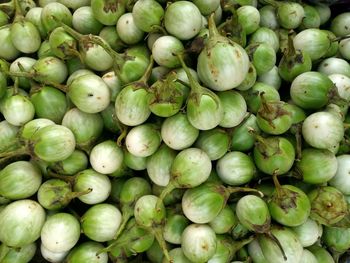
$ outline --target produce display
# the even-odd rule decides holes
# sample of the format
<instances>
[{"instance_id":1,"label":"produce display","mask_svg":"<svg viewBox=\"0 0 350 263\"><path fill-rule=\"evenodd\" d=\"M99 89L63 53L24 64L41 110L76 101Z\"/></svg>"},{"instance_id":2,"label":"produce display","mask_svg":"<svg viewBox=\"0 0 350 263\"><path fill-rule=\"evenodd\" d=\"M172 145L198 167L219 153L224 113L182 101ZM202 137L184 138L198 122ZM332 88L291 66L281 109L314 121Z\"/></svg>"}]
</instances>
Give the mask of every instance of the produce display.
<instances>
[{"instance_id":1,"label":"produce display","mask_svg":"<svg viewBox=\"0 0 350 263\"><path fill-rule=\"evenodd\" d=\"M0 2L0 263L107 263L111 262L158 263L339 263L350 262L350 54L350 2L341 10L334 9L335 1L221 0L11 0Z\"/></svg>"}]
</instances>

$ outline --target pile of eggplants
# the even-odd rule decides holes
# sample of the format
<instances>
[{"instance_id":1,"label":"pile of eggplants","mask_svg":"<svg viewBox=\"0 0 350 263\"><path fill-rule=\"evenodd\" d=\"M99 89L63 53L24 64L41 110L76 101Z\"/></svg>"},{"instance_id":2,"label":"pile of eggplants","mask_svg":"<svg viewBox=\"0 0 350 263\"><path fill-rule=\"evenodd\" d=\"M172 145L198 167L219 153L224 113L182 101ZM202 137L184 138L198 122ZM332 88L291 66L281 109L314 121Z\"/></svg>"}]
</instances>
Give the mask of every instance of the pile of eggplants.
<instances>
[{"instance_id":1,"label":"pile of eggplants","mask_svg":"<svg viewBox=\"0 0 350 263\"><path fill-rule=\"evenodd\" d=\"M166 1L160 0L13 0L0 2L0 263L48 262L83 263L131 262L170 263L320 263L349 262L350 244L350 111L350 12L332 12L333 1L221 0Z\"/></svg>"}]
</instances>

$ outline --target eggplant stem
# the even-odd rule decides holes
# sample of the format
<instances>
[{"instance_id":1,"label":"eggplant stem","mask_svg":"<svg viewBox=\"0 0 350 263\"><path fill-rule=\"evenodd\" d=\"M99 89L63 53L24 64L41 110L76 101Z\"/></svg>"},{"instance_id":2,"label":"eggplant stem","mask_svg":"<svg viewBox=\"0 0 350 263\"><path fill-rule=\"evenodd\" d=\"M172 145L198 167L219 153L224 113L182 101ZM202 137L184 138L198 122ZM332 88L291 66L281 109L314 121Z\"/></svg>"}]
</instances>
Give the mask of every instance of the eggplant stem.
<instances>
[{"instance_id":1,"label":"eggplant stem","mask_svg":"<svg viewBox=\"0 0 350 263\"><path fill-rule=\"evenodd\" d=\"M288 60L291 56L293 59L296 53L292 36L294 32L295 31L291 30L288 33L288 43L287 47L284 51L283 54L283 58Z\"/></svg>"},{"instance_id":2,"label":"eggplant stem","mask_svg":"<svg viewBox=\"0 0 350 263\"><path fill-rule=\"evenodd\" d=\"M231 254L237 254L235 253L246 245L252 242L256 237L253 235L251 235L251 236L247 238L233 243L232 247L233 253Z\"/></svg>"},{"instance_id":3,"label":"eggplant stem","mask_svg":"<svg viewBox=\"0 0 350 263\"><path fill-rule=\"evenodd\" d=\"M350 35L345 36L337 37L331 40L333 42L341 41L342 40L349 39L350 37Z\"/></svg>"},{"instance_id":4,"label":"eggplant stem","mask_svg":"<svg viewBox=\"0 0 350 263\"><path fill-rule=\"evenodd\" d=\"M130 241L128 238L127 240L119 241L117 240L111 243L111 244L104 248L100 250L96 253L97 256L101 254L102 253L106 253L108 252L115 247L117 247L129 244L130 242Z\"/></svg>"},{"instance_id":5,"label":"eggplant stem","mask_svg":"<svg viewBox=\"0 0 350 263\"><path fill-rule=\"evenodd\" d=\"M87 36L90 38L88 39L92 42L97 45L101 46L107 53L113 57L117 56L115 55L118 54L119 56L119 53L118 53L111 48L108 44L103 41L102 40L100 37L95 36L91 34Z\"/></svg>"},{"instance_id":6,"label":"eggplant stem","mask_svg":"<svg viewBox=\"0 0 350 263\"><path fill-rule=\"evenodd\" d=\"M197 83L193 77L184 61L184 54L181 53L177 54L176 54L181 64L181 65L185 72L187 76L187 77L189 80L191 89L193 88L195 88L193 87L197 85Z\"/></svg>"},{"instance_id":7,"label":"eggplant stem","mask_svg":"<svg viewBox=\"0 0 350 263\"><path fill-rule=\"evenodd\" d=\"M199 104L202 96L204 95L208 96L212 98L216 104L217 108L220 106L220 102L216 94L210 90L201 86L193 77L189 70L184 61L184 57L183 53L178 53L180 54L176 54L178 58L180 61L181 65L185 72L189 80L191 89L189 97L193 97L197 104Z\"/></svg>"},{"instance_id":8,"label":"eggplant stem","mask_svg":"<svg viewBox=\"0 0 350 263\"><path fill-rule=\"evenodd\" d=\"M21 72L25 72L26 71L22 64L19 62L17 64Z\"/></svg>"},{"instance_id":9,"label":"eggplant stem","mask_svg":"<svg viewBox=\"0 0 350 263\"><path fill-rule=\"evenodd\" d=\"M14 77L22 77L32 79L34 77L32 73L20 71L12 72L4 70L2 72L6 74L7 75Z\"/></svg>"},{"instance_id":10,"label":"eggplant stem","mask_svg":"<svg viewBox=\"0 0 350 263\"><path fill-rule=\"evenodd\" d=\"M61 84L50 81L47 81L43 82L43 84L48 85L60 90L61 91L65 93L68 91L69 87L66 85Z\"/></svg>"},{"instance_id":11,"label":"eggplant stem","mask_svg":"<svg viewBox=\"0 0 350 263\"><path fill-rule=\"evenodd\" d=\"M23 12L20 5L18 0L14 0L13 4L14 2L15 16L13 22L17 22L23 19L24 17Z\"/></svg>"},{"instance_id":12,"label":"eggplant stem","mask_svg":"<svg viewBox=\"0 0 350 263\"><path fill-rule=\"evenodd\" d=\"M273 109L271 109L271 107L268 103L264 95L265 95L265 92L262 92L258 95L260 95L261 101L261 106L265 112L270 113L271 113Z\"/></svg>"},{"instance_id":13,"label":"eggplant stem","mask_svg":"<svg viewBox=\"0 0 350 263\"><path fill-rule=\"evenodd\" d=\"M190 88L190 85L187 83L177 78L175 81L189 88Z\"/></svg>"},{"instance_id":14,"label":"eggplant stem","mask_svg":"<svg viewBox=\"0 0 350 263\"><path fill-rule=\"evenodd\" d=\"M169 263L173 263L173 261L170 257L167 247L166 243L163 237L163 232L160 226L156 227L154 227L151 229L151 233L154 235L162 250L165 257L168 261Z\"/></svg>"},{"instance_id":15,"label":"eggplant stem","mask_svg":"<svg viewBox=\"0 0 350 263\"><path fill-rule=\"evenodd\" d=\"M115 74L118 76L120 75L119 72L120 69L124 64L126 60L133 60L136 58L132 56L128 56L124 54L121 54L117 52L113 49L99 37L91 34L89 35L88 36L89 40L93 43L100 46L113 58L115 62L113 67L114 67Z\"/></svg>"},{"instance_id":16,"label":"eggplant stem","mask_svg":"<svg viewBox=\"0 0 350 263\"><path fill-rule=\"evenodd\" d=\"M268 149L268 146L265 141L263 137L256 132L257 131L250 127L248 127L248 132L253 135L255 139L260 145L261 146L265 149Z\"/></svg>"},{"instance_id":17,"label":"eggplant stem","mask_svg":"<svg viewBox=\"0 0 350 263\"><path fill-rule=\"evenodd\" d=\"M121 233L122 233L125 228L125 227L129 221L130 218L132 217L133 213L128 210L124 210L122 214L122 222L117 231L113 239L117 240L117 239Z\"/></svg>"},{"instance_id":18,"label":"eggplant stem","mask_svg":"<svg viewBox=\"0 0 350 263\"><path fill-rule=\"evenodd\" d=\"M225 188L229 191L230 195L231 194L239 192L251 192L256 193L260 195L260 197L262 197L265 195L260 191L252 188L244 187L235 187L229 186Z\"/></svg>"},{"instance_id":19,"label":"eggplant stem","mask_svg":"<svg viewBox=\"0 0 350 263\"><path fill-rule=\"evenodd\" d=\"M282 195L281 191L282 187L278 180L277 175L278 177L277 173L278 169L276 169L273 173L272 178L273 176L273 181L276 189L278 198L282 198L283 195Z\"/></svg>"},{"instance_id":20,"label":"eggplant stem","mask_svg":"<svg viewBox=\"0 0 350 263\"><path fill-rule=\"evenodd\" d=\"M73 29L69 26L64 23L56 17L55 16L51 16L52 19L56 22L70 35L74 38L79 41L81 41L84 36L84 35L80 33Z\"/></svg>"},{"instance_id":21,"label":"eggplant stem","mask_svg":"<svg viewBox=\"0 0 350 263\"><path fill-rule=\"evenodd\" d=\"M5 74L10 76L18 78L18 77L22 77L30 79L33 79L35 75L35 73L33 74L29 72L25 72L21 71L19 72L15 72L3 71ZM46 81L39 81L43 84L51 86L56 88L64 92L67 92L68 88L66 85L59 84L54 82L45 80Z\"/></svg>"},{"instance_id":22,"label":"eggplant stem","mask_svg":"<svg viewBox=\"0 0 350 263\"><path fill-rule=\"evenodd\" d=\"M83 63L83 58L80 52L77 50L73 48L68 48L66 55L70 56L74 56L79 58L77 59L81 60L79 61Z\"/></svg>"},{"instance_id":23,"label":"eggplant stem","mask_svg":"<svg viewBox=\"0 0 350 263\"><path fill-rule=\"evenodd\" d=\"M163 190L158 198L156 205L156 207L157 211L161 209L160 208L163 203L164 198L176 188L172 182L170 181L168 184Z\"/></svg>"},{"instance_id":24,"label":"eggplant stem","mask_svg":"<svg viewBox=\"0 0 350 263\"><path fill-rule=\"evenodd\" d=\"M18 94L19 90L19 77L15 77L13 88L13 96Z\"/></svg>"},{"instance_id":25,"label":"eggplant stem","mask_svg":"<svg viewBox=\"0 0 350 263\"><path fill-rule=\"evenodd\" d=\"M135 241L139 238L127 238L119 237L122 239L114 239L114 240L111 244L104 248L100 250L95 254L98 255L102 253L106 253L110 251L112 248L119 247L127 245L131 244L129 243ZM129 229L123 229L126 231ZM150 230L148 229L144 229L148 231Z\"/></svg>"},{"instance_id":26,"label":"eggplant stem","mask_svg":"<svg viewBox=\"0 0 350 263\"><path fill-rule=\"evenodd\" d=\"M287 260L287 257L280 242L271 232L271 231L267 232L266 235L273 241L274 241L279 248L282 254L285 261Z\"/></svg>"},{"instance_id":27,"label":"eggplant stem","mask_svg":"<svg viewBox=\"0 0 350 263\"><path fill-rule=\"evenodd\" d=\"M120 126L121 133L118 137L117 140L117 144L120 148L122 146L122 142L127 135L128 131L128 127L125 125L119 122L119 121L118 119L119 128Z\"/></svg>"},{"instance_id":28,"label":"eggplant stem","mask_svg":"<svg viewBox=\"0 0 350 263\"><path fill-rule=\"evenodd\" d=\"M249 237L240 241L241 245L241 247L239 249L243 248L244 246L252 242L252 241L257 237L253 235Z\"/></svg>"},{"instance_id":29,"label":"eggplant stem","mask_svg":"<svg viewBox=\"0 0 350 263\"><path fill-rule=\"evenodd\" d=\"M144 84L144 86L148 86L147 83L152 73L152 70L154 62L153 56L151 54L150 59L150 61L146 69L146 70L143 75L137 82L140 82Z\"/></svg>"},{"instance_id":30,"label":"eggplant stem","mask_svg":"<svg viewBox=\"0 0 350 263\"><path fill-rule=\"evenodd\" d=\"M111 243L111 244L104 248L99 250L99 251L96 252L96 256L98 256L103 253L107 253L117 244L115 243Z\"/></svg>"},{"instance_id":31,"label":"eggplant stem","mask_svg":"<svg viewBox=\"0 0 350 263\"><path fill-rule=\"evenodd\" d=\"M296 141L296 160L301 160L302 156L302 140L301 129L302 127L300 123L298 124L296 124L296 131L295 135Z\"/></svg>"},{"instance_id":32,"label":"eggplant stem","mask_svg":"<svg viewBox=\"0 0 350 263\"><path fill-rule=\"evenodd\" d=\"M110 251L112 249L116 247L120 247L129 245L131 242L136 241L139 239L138 237L136 238L127 238L123 240L116 240L111 243L111 244L104 248L100 250L96 253L96 257L97 256L102 253L106 253Z\"/></svg>"},{"instance_id":33,"label":"eggplant stem","mask_svg":"<svg viewBox=\"0 0 350 263\"><path fill-rule=\"evenodd\" d=\"M134 57L122 56L124 55L118 53L114 50L98 36L92 35L93 34L85 35L81 34L75 30L65 24L61 21L56 18L56 17L52 16L53 19L62 26L64 30L74 38L79 41L79 45L81 45L81 42L86 41L93 43L93 44L101 46L114 60L114 61L118 68L122 67L122 66L125 62L125 60L129 60L134 59ZM81 54L78 59L82 60Z\"/></svg>"},{"instance_id":34,"label":"eggplant stem","mask_svg":"<svg viewBox=\"0 0 350 263\"><path fill-rule=\"evenodd\" d=\"M78 197L85 195L91 192L92 192L93 189L91 188L87 188L89 189L79 192L73 192L69 194L69 200L71 200Z\"/></svg>"},{"instance_id":35,"label":"eggplant stem","mask_svg":"<svg viewBox=\"0 0 350 263\"><path fill-rule=\"evenodd\" d=\"M21 155L30 155L30 153L29 153L27 145L25 145L17 149L11 151L0 153L0 157L1 159L4 158L8 158Z\"/></svg>"},{"instance_id":36,"label":"eggplant stem","mask_svg":"<svg viewBox=\"0 0 350 263\"><path fill-rule=\"evenodd\" d=\"M168 34L164 27L157 25L153 25L152 27L151 25L151 29L150 33L161 33L165 35L167 35Z\"/></svg>"},{"instance_id":37,"label":"eggplant stem","mask_svg":"<svg viewBox=\"0 0 350 263\"><path fill-rule=\"evenodd\" d=\"M50 169L48 169L47 172L49 176L55 178L60 179L69 183L73 184L75 180L75 175L72 176L68 175L61 175L56 173Z\"/></svg>"},{"instance_id":38,"label":"eggplant stem","mask_svg":"<svg viewBox=\"0 0 350 263\"><path fill-rule=\"evenodd\" d=\"M220 35L220 34L216 26L215 21L215 16L214 12L210 14L208 21L209 36L209 40L210 39L216 36Z\"/></svg>"}]
</instances>

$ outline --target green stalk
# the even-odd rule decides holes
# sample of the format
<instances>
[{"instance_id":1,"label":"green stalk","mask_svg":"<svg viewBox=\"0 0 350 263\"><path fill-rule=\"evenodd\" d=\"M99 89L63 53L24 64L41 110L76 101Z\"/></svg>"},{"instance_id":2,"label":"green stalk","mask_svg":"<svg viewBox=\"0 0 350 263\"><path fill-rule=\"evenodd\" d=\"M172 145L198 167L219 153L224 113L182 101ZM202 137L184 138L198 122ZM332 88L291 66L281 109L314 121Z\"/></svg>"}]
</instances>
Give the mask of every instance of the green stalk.
<instances>
[{"instance_id":1,"label":"green stalk","mask_svg":"<svg viewBox=\"0 0 350 263\"><path fill-rule=\"evenodd\" d=\"M176 78L176 80L175 81L189 88L190 88L190 85L189 84L185 82L180 79Z\"/></svg>"},{"instance_id":2,"label":"green stalk","mask_svg":"<svg viewBox=\"0 0 350 263\"><path fill-rule=\"evenodd\" d=\"M24 20L24 16L18 0L14 0L14 2L15 16L13 22L13 23L18 22L22 22L20 21Z\"/></svg>"},{"instance_id":3,"label":"green stalk","mask_svg":"<svg viewBox=\"0 0 350 263\"><path fill-rule=\"evenodd\" d=\"M3 72L7 75L18 78L18 77L22 77L27 78L31 80L37 76L39 76L34 73L28 72L11 72L3 70L2 72ZM45 80L45 81L41 83L47 85L52 86L64 92L67 92L68 90L68 86L60 84L50 81Z\"/></svg>"},{"instance_id":4,"label":"green stalk","mask_svg":"<svg viewBox=\"0 0 350 263\"><path fill-rule=\"evenodd\" d=\"M164 27L157 25L153 25L152 24L150 33L163 33L161 34L166 35L168 34Z\"/></svg>"},{"instance_id":5,"label":"green stalk","mask_svg":"<svg viewBox=\"0 0 350 263\"><path fill-rule=\"evenodd\" d=\"M267 100L266 100L264 95L265 93L266 92L261 92L260 94L261 102L262 112L264 113L271 114L273 111L274 110L272 106L268 104ZM272 121L268 119L266 117L265 119L265 114L262 115L264 116L260 116L263 118L268 121ZM260 112L260 109L259 110Z\"/></svg>"},{"instance_id":6,"label":"green stalk","mask_svg":"<svg viewBox=\"0 0 350 263\"><path fill-rule=\"evenodd\" d=\"M76 175L71 176L67 175L61 175L56 173L49 169L48 171L47 169L47 173L50 177L62 180L71 184L74 184Z\"/></svg>"},{"instance_id":7,"label":"green stalk","mask_svg":"<svg viewBox=\"0 0 350 263\"><path fill-rule=\"evenodd\" d=\"M153 56L151 54L150 59L150 61L147 67L145 72L141 78L135 83L133 84L137 84L134 86L140 86L140 89L141 88L148 87L148 85L147 83L152 73L152 70L154 62ZM136 89L139 88L139 87L136 87Z\"/></svg>"},{"instance_id":8,"label":"green stalk","mask_svg":"<svg viewBox=\"0 0 350 263\"><path fill-rule=\"evenodd\" d=\"M131 206L123 206L122 209L122 222L118 229L118 230L113 239L117 240L120 234L122 233L126 226L129 221L129 220L133 215L133 210L129 207Z\"/></svg>"},{"instance_id":9,"label":"green stalk","mask_svg":"<svg viewBox=\"0 0 350 263\"><path fill-rule=\"evenodd\" d=\"M159 211L165 197L169 194L175 189L176 189L176 188L172 180L171 179L167 186L163 189L157 201L156 206L157 211Z\"/></svg>"},{"instance_id":10,"label":"green stalk","mask_svg":"<svg viewBox=\"0 0 350 263\"><path fill-rule=\"evenodd\" d=\"M54 88L58 89L63 92L65 93L68 92L69 88L69 86L60 84L50 81L46 81L44 82L43 83L43 84L54 87Z\"/></svg>"},{"instance_id":11,"label":"green stalk","mask_svg":"<svg viewBox=\"0 0 350 263\"><path fill-rule=\"evenodd\" d=\"M30 80L30 85L31 87L29 93L30 96L41 91L43 87L44 86L40 85L34 81L32 80Z\"/></svg>"},{"instance_id":12,"label":"green stalk","mask_svg":"<svg viewBox=\"0 0 350 263\"><path fill-rule=\"evenodd\" d=\"M117 141L118 146L122 147L122 141L124 140L128 133L128 126L125 125L120 122L116 117L115 115L115 118L112 119L117 122L117 123L120 128L121 134L118 136Z\"/></svg>"},{"instance_id":13,"label":"green stalk","mask_svg":"<svg viewBox=\"0 0 350 263\"><path fill-rule=\"evenodd\" d=\"M151 232L155 237L159 244L167 261L172 262L173 262L170 257L167 247L166 243L163 237L163 232L162 227L158 226L154 227L152 227Z\"/></svg>"},{"instance_id":14,"label":"green stalk","mask_svg":"<svg viewBox=\"0 0 350 263\"><path fill-rule=\"evenodd\" d=\"M234 241L234 242L231 247L232 255L235 255L237 251L238 251L246 245L252 242L256 237L253 235L245 239L243 239L239 241Z\"/></svg>"},{"instance_id":15,"label":"green stalk","mask_svg":"<svg viewBox=\"0 0 350 263\"><path fill-rule=\"evenodd\" d=\"M195 79L194 79L189 70L184 61L184 57L183 54L177 54L177 56L180 61L181 65L185 72L189 80L190 83L191 93L193 89L195 92L199 92L201 89L201 87L198 87L199 85Z\"/></svg>"},{"instance_id":16,"label":"green stalk","mask_svg":"<svg viewBox=\"0 0 350 263\"><path fill-rule=\"evenodd\" d=\"M206 95L210 97L215 101L217 108L221 105L218 104L220 103L218 98L216 94L210 90L201 86L193 77L190 72L184 61L184 57L183 54L177 54L177 56L180 61L181 65L185 72L189 80L191 90L188 98L193 98L197 104L198 105L200 104L201 98L202 96ZM217 31L216 27L215 30Z\"/></svg>"},{"instance_id":17,"label":"green stalk","mask_svg":"<svg viewBox=\"0 0 350 263\"><path fill-rule=\"evenodd\" d=\"M116 240L106 247L100 250L96 253L96 255L100 255L102 253L107 253L111 251L112 249L125 246L127 247L130 243L138 240L139 238L137 237L135 238L127 238L123 240Z\"/></svg>"},{"instance_id":18,"label":"green stalk","mask_svg":"<svg viewBox=\"0 0 350 263\"><path fill-rule=\"evenodd\" d=\"M286 57L294 57L296 55L296 51L294 45L292 37L293 33L293 31L290 31L288 34L288 48L285 52Z\"/></svg>"},{"instance_id":19,"label":"green stalk","mask_svg":"<svg viewBox=\"0 0 350 263\"><path fill-rule=\"evenodd\" d=\"M132 56L130 56L123 54L121 54L112 49L107 43L103 42L101 38L97 36L92 35L88 35L90 36L87 36L92 43L99 45L113 58L115 62L114 66L118 71L118 72L115 72L117 76L120 76L119 71L122 67L127 60L132 60L136 59Z\"/></svg>"},{"instance_id":20,"label":"green stalk","mask_svg":"<svg viewBox=\"0 0 350 263\"><path fill-rule=\"evenodd\" d=\"M277 176L277 175L275 172L272 177L273 177L273 181L276 189L278 199L282 199L283 198L283 194L282 187L279 182Z\"/></svg>"},{"instance_id":21,"label":"green stalk","mask_svg":"<svg viewBox=\"0 0 350 263\"><path fill-rule=\"evenodd\" d=\"M274 242L276 243L280 250L282 254L285 261L287 260L287 257L280 242L279 241L271 232L270 230L269 232L265 233L267 236L269 238Z\"/></svg>"},{"instance_id":22,"label":"green stalk","mask_svg":"<svg viewBox=\"0 0 350 263\"><path fill-rule=\"evenodd\" d=\"M79 42L83 40L84 36L84 35L78 32L67 25L58 19L54 16L51 16L51 18L57 22L65 31Z\"/></svg>"},{"instance_id":23,"label":"green stalk","mask_svg":"<svg viewBox=\"0 0 350 263\"><path fill-rule=\"evenodd\" d=\"M56 20L64 30L79 42L79 45L83 45L84 42L92 43L100 46L114 59L115 63L114 65L118 71L116 74L118 77L119 73L119 69L122 67L126 60L133 60L134 58L135 57L126 56L125 54L121 54L112 49L112 48L99 37L91 34L87 35L83 35L57 19L57 18L53 17L52 18ZM72 51L73 55L77 55L82 62L82 57L80 53L77 51Z\"/></svg>"},{"instance_id":24,"label":"green stalk","mask_svg":"<svg viewBox=\"0 0 350 263\"><path fill-rule=\"evenodd\" d=\"M333 42L341 41L342 40L349 39L350 37L350 35L346 35L346 36L337 37L331 40Z\"/></svg>"},{"instance_id":25,"label":"green stalk","mask_svg":"<svg viewBox=\"0 0 350 263\"><path fill-rule=\"evenodd\" d=\"M258 112L261 118L262 118L268 122L271 126L271 127L275 128L273 121L277 118L281 116L287 115L291 116L291 113L283 108L284 104L283 102L276 102L278 101L272 102L268 102L265 97L264 94L265 94L263 91L261 94L260 92L261 102L261 106Z\"/></svg>"},{"instance_id":26,"label":"green stalk","mask_svg":"<svg viewBox=\"0 0 350 263\"><path fill-rule=\"evenodd\" d=\"M93 189L91 188L87 188L89 189L79 192L71 192L65 200L71 200L76 198L90 193L90 191L91 193Z\"/></svg>"},{"instance_id":27,"label":"green stalk","mask_svg":"<svg viewBox=\"0 0 350 263\"><path fill-rule=\"evenodd\" d=\"M0 153L0 158L10 158L15 156L26 155L30 155L29 149L27 145L23 145L23 146L17 149L11 151Z\"/></svg>"},{"instance_id":28,"label":"green stalk","mask_svg":"<svg viewBox=\"0 0 350 263\"><path fill-rule=\"evenodd\" d=\"M13 95L17 95L18 94L19 86L19 77L15 77L14 86L14 90ZM25 72L25 70L21 63L19 62L18 61L18 66L21 72Z\"/></svg>"},{"instance_id":29,"label":"green stalk","mask_svg":"<svg viewBox=\"0 0 350 263\"><path fill-rule=\"evenodd\" d=\"M264 150L265 153L266 151L269 147L266 143L264 138L260 135L252 128L249 127L248 130L249 128L249 133L253 135L256 141L256 143L259 147L259 148Z\"/></svg>"},{"instance_id":30,"label":"green stalk","mask_svg":"<svg viewBox=\"0 0 350 263\"><path fill-rule=\"evenodd\" d=\"M1 71L7 75L14 77L22 77L30 79L32 79L34 76L35 75L29 72L12 72L4 70Z\"/></svg>"},{"instance_id":31,"label":"green stalk","mask_svg":"<svg viewBox=\"0 0 350 263\"><path fill-rule=\"evenodd\" d=\"M252 188L244 187L235 187L230 186L226 187L226 188L229 194L231 194L241 192L249 192L256 193L260 195L260 197L263 197L264 195L262 192Z\"/></svg>"},{"instance_id":32,"label":"green stalk","mask_svg":"<svg viewBox=\"0 0 350 263\"><path fill-rule=\"evenodd\" d=\"M125 240L120 242L121 241L111 243L111 244L104 248L100 250L95 254L98 255L99 255L103 253L107 253L113 249L114 248L123 246L129 244L129 242L132 240Z\"/></svg>"},{"instance_id":33,"label":"green stalk","mask_svg":"<svg viewBox=\"0 0 350 263\"><path fill-rule=\"evenodd\" d=\"M302 157L302 126L299 122L297 125L296 123L296 131L295 135L296 141L296 161L300 161Z\"/></svg>"},{"instance_id":34,"label":"green stalk","mask_svg":"<svg viewBox=\"0 0 350 263\"><path fill-rule=\"evenodd\" d=\"M17 95L19 90L19 79L17 76L14 81L13 90L13 95L11 96Z\"/></svg>"},{"instance_id":35,"label":"green stalk","mask_svg":"<svg viewBox=\"0 0 350 263\"><path fill-rule=\"evenodd\" d=\"M220 34L216 26L215 21L215 15L213 12L209 17L208 22L209 38L210 39L211 39L217 36L220 36Z\"/></svg>"}]
</instances>

